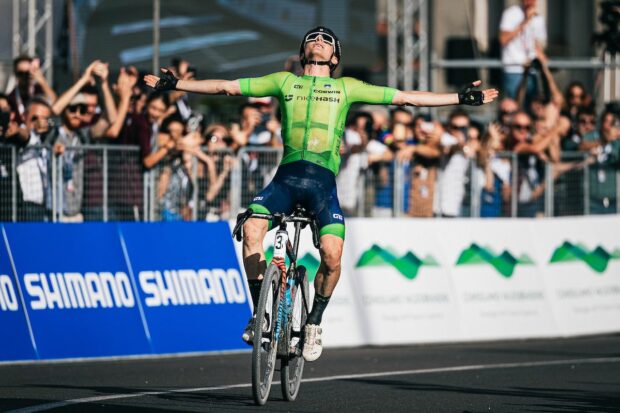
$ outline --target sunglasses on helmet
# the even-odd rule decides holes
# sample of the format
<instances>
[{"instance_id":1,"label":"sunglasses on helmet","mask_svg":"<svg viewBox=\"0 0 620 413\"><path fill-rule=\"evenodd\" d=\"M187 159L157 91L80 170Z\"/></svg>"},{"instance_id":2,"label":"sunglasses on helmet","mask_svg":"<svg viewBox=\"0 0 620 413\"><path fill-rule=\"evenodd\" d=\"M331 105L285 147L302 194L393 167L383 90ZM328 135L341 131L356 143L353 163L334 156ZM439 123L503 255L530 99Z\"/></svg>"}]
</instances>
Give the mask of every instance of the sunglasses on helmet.
<instances>
[{"instance_id":1,"label":"sunglasses on helmet","mask_svg":"<svg viewBox=\"0 0 620 413\"><path fill-rule=\"evenodd\" d=\"M323 32L312 32L305 37L305 43L309 42L313 42L317 40L318 36L321 36L324 42L329 44L333 46L335 45L335 41L334 37L327 33Z\"/></svg>"}]
</instances>

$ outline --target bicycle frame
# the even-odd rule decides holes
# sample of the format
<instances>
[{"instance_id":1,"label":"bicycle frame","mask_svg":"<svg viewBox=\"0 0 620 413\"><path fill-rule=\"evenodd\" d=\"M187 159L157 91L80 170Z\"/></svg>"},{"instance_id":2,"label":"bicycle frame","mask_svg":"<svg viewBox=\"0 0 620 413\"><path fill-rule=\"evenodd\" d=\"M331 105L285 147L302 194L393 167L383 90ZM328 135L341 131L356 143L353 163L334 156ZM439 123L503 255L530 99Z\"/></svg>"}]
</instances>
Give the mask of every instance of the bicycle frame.
<instances>
[{"instance_id":1,"label":"bicycle frame","mask_svg":"<svg viewBox=\"0 0 620 413\"><path fill-rule=\"evenodd\" d=\"M241 230L244 223L251 218L263 219L272 221L274 227L278 226L274 241L274 253L271 262L279 268L281 273L280 286L280 304L278 308L274 338L280 343L279 337L288 320L295 297L290 295L290 289L286 288L289 283L295 282L293 278L296 272L298 251L301 231L308 223L312 231L314 245L318 250L320 246L318 229L314 220L303 215L304 209L298 208L290 215L278 213L268 214L255 213L250 209L238 215L237 222L233 231L233 235L239 242L241 238ZM287 223L293 223L295 228L292 244L287 230ZM278 353L282 356L288 353L288 348L279 348ZM285 260L287 256L291 262L287 271ZM305 308L309 311L309 303L302 299Z\"/></svg>"}]
</instances>

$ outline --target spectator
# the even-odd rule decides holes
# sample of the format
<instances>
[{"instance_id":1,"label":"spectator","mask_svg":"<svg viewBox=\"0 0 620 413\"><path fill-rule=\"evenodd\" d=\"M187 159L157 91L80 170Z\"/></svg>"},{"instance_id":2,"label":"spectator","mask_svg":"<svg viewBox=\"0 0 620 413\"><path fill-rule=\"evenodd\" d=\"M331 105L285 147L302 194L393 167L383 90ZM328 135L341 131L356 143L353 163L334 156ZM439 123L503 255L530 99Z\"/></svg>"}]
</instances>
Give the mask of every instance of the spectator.
<instances>
[{"instance_id":1,"label":"spectator","mask_svg":"<svg viewBox=\"0 0 620 413\"><path fill-rule=\"evenodd\" d=\"M502 137L500 124L494 123L490 123L487 133L482 136L481 145L476 161L477 168L473 179L477 179L477 185L473 186L479 189L479 194L473 195L479 197L480 201L480 217L500 217L505 209L503 204L510 200L511 190L511 159L497 157L497 153L502 147Z\"/></svg>"},{"instance_id":2,"label":"spectator","mask_svg":"<svg viewBox=\"0 0 620 413\"><path fill-rule=\"evenodd\" d=\"M592 132L596 129L596 115L594 111L591 107L584 107L579 109L579 111L576 116L577 121L574 130L573 127L568 135L561 141L561 147L563 151L571 151L571 152L580 150L581 145L586 135Z\"/></svg>"},{"instance_id":3,"label":"spectator","mask_svg":"<svg viewBox=\"0 0 620 413\"><path fill-rule=\"evenodd\" d=\"M503 85L502 89L506 96L516 99L518 89L523 77L527 76L526 94L525 99L527 104L534 95L537 88L536 79L533 73L524 71L524 67L528 65L530 61L536 57L536 48L542 49L547 37L545 21L543 17L537 14L537 0L522 0L520 5L514 5L505 10L501 16L499 39L501 47L503 70Z\"/></svg>"},{"instance_id":4,"label":"spectator","mask_svg":"<svg viewBox=\"0 0 620 413\"><path fill-rule=\"evenodd\" d=\"M516 100L506 97L501 99L498 106L498 114L497 121L500 128L501 138L501 143L505 143L505 138L509 135L510 131L510 126L512 122L512 118L515 113L519 110L519 105Z\"/></svg>"},{"instance_id":5,"label":"spectator","mask_svg":"<svg viewBox=\"0 0 620 413\"><path fill-rule=\"evenodd\" d=\"M169 148L169 152L160 165L160 172L157 184L157 197L160 208L161 220L166 221L190 220L192 216L192 206L191 201L194 188L192 180L193 173L192 158L189 152L192 147L197 147L197 143L187 143L194 138L193 134L185 134L185 125L180 115L174 115L164 120L161 127L161 132L158 139L158 146Z\"/></svg>"},{"instance_id":6,"label":"spectator","mask_svg":"<svg viewBox=\"0 0 620 413\"><path fill-rule=\"evenodd\" d=\"M16 119L17 117L16 113L11 111L11 106L8 96L0 93L0 143L10 145L4 148L0 148L0 221L10 221L14 219L13 211L14 207L13 200L18 200L23 197L19 193L14 191L13 184L13 180L14 174L20 175L13 169L14 165L12 155L14 150L9 146L16 146L21 149L28 143L28 133L26 128L20 128ZM18 205L18 209L22 211L21 205Z\"/></svg>"},{"instance_id":7,"label":"spectator","mask_svg":"<svg viewBox=\"0 0 620 413\"><path fill-rule=\"evenodd\" d=\"M359 112L354 114L345 129L340 147L341 161L339 174L336 177L338 192L338 196L342 210L348 216L353 216L357 215L357 209L359 198L359 185L361 172L365 167L365 163L366 159L363 153L368 142L373 133L372 127L373 121L371 115L365 112Z\"/></svg>"},{"instance_id":8,"label":"spectator","mask_svg":"<svg viewBox=\"0 0 620 413\"><path fill-rule=\"evenodd\" d=\"M247 103L242 105L239 112L241 117L239 125L233 124L230 131L236 148L246 147L268 147L281 146L279 134L280 124L274 119L269 107L256 103ZM242 203L248 203L254 196L259 191L269 182L275 173L278 162L273 152L257 152L245 152L242 157L243 167L243 178L247 184L247 191L243 192Z\"/></svg>"},{"instance_id":9,"label":"spectator","mask_svg":"<svg viewBox=\"0 0 620 413\"><path fill-rule=\"evenodd\" d=\"M200 216L205 218L208 221L223 219L230 219L231 215L230 204L230 174L233 164L233 160L230 147L232 140L228 134L227 128L221 124L212 124L207 129L205 133L207 148L207 155L213 162L204 162L206 174L208 179L204 179L200 193L204 193L204 198L206 205L206 210L201 211Z\"/></svg>"},{"instance_id":10,"label":"spectator","mask_svg":"<svg viewBox=\"0 0 620 413\"><path fill-rule=\"evenodd\" d=\"M21 145L18 154L16 170L19 178L19 186L21 194L18 206L18 221L47 221L50 217L49 210L51 210L51 174L48 166L50 162L50 151L43 145L50 130L50 119L52 115L52 108L44 99L35 97L31 99L25 113L25 125L28 132L28 140Z\"/></svg>"},{"instance_id":11,"label":"spectator","mask_svg":"<svg viewBox=\"0 0 620 413\"><path fill-rule=\"evenodd\" d=\"M9 100L12 110L15 114L16 120L19 124L23 123L25 118L25 112L29 102L34 96L43 95L52 103L56 100L56 94L47 82L40 68L40 62L38 58L32 58L28 56L22 55L14 59L13 64L13 69L16 80L16 85L9 95Z\"/></svg>"},{"instance_id":12,"label":"spectator","mask_svg":"<svg viewBox=\"0 0 620 413\"><path fill-rule=\"evenodd\" d=\"M452 218L467 214L468 210L463 210L463 202L465 198L465 187L468 174L469 159L474 158L479 145L478 141L469 139L470 119L466 112L456 108L449 116L447 127L441 137L441 144L444 156L442 163L442 172L439 185L439 196L436 207L438 214L444 217Z\"/></svg>"},{"instance_id":13,"label":"spectator","mask_svg":"<svg viewBox=\"0 0 620 413\"><path fill-rule=\"evenodd\" d=\"M50 132L45 142L54 145L53 152L62 158L62 210L60 220L64 222L82 222L84 217L81 211L84 192L84 151L79 148L86 144L90 144L93 140L105 137L112 121L109 116L106 109L103 114L94 124L85 126L82 117L87 111L87 101L84 94L79 92L85 85L94 81L93 76L98 76L97 73L101 73L101 61L94 61L89 65L80 79L58 98L52 107L54 113L61 116L61 124Z\"/></svg>"},{"instance_id":14,"label":"spectator","mask_svg":"<svg viewBox=\"0 0 620 413\"><path fill-rule=\"evenodd\" d=\"M589 168L590 202L590 214L612 214L617 213L617 201L618 197L617 190L617 176L620 169L620 118L617 113L607 109L602 113L599 130L585 134L583 147L590 148Z\"/></svg>"},{"instance_id":15,"label":"spectator","mask_svg":"<svg viewBox=\"0 0 620 413\"><path fill-rule=\"evenodd\" d=\"M520 111L513 116L513 123L511 126L511 133L508 140L509 148L515 152L518 158L517 185L518 207L517 215L520 217L534 217L540 214L544 211L544 204L542 196L544 192L545 185L544 176L545 172L544 159L546 159L544 152L548 143L548 139L540 141L540 139L535 146L532 134L533 125L530 117L527 113Z\"/></svg>"},{"instance_id":16,"label":"spectator","mask_svg":"<svg viewBox=\"0 0 620 413\"><path fill-rule=\"evenodd\" d=\"M186 123L193 114L193 112L189 104L187 93L183 91L175 90L169 92L169 98L170 106L174 109L174 113L177 113L181 118ZM187 60L176 58L172 60L172 66L168 68L180 79L187 80L193 79L196 73L196 69L190 66L190 64Z\"/></svg>"},{"instance_id":17,"label":"spectator","mask_svg":"<svg viewBox=\"0 0 620 413\"><path fill-rule=\"evenodd\" d=\"M570 119L572 128L576 129L577 116L580 110L584 108L588 108L592 106L592 100L582 83L578 81L573 81L568 86L565 91L563 103L563 108L562 115Z\"/></svg>"},{"instance_id":18,"label":"spectator","mask_svg":"<svg viewBox=\"0 0 620 413\"><path fill-rule=\"evenodd\" d=\"M414 145L407 146L397 153L397 158L403 161L413 161L409 176L411 181L408 197L409 201L407 210L408 216L419 217L432 217L438 166L439 166L441 152L439 143L443 129L439 122L431 122L429 116L419 115L414 118Z\"/></svg>"}]
</instances>

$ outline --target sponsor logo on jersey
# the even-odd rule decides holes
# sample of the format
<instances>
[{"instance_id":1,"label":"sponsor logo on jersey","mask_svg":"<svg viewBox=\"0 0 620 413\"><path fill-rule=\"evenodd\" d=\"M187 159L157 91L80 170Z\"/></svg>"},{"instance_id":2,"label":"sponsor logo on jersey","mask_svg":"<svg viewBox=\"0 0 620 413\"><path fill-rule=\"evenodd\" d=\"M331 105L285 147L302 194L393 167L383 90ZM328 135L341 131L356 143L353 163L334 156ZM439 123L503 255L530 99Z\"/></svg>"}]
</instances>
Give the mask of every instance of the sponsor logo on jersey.
<instances>
[{"instance_id":1,"label":"sponsor logo on jersey","mask_svg":"<svg viewBox=\"0 0 620 413\"><path fill-rule=\"evenodd\" d=\"M291 94L285 96L285 101L288 102L292 100L293 99L293 95Z\"/></svg>"},{"instance_id":2,"label":"sponsor logo on jersey","mask_svg":"<svg viewBox=\"0 0 620 413\"><path fill-rule=\"evenodd\" d=\"M135 301L130 280L127 274L123 272L87 272L83 274L75 272L67 272L63 273L28 273L24 275L24 282L31 310L94 308L129 308L134 307Z\"/></svg>"},{"instance_id":3,"label":"sponsor logo on jersey","mask_svg":"<svg viewBox=\"0 0 620 413\"><path fill-rule=\"evenodd\" d=\"M18 300L13 283L11 279L8 275L0 275L0 311L18 311Z\"/></svg>"},{"instance_id":4,"label":"sponsor logo on jersey","mask_svg":"<svg viewBox=\"0 0 620 413\"><path fill-rule=\"evenodd\" d=\"M342 92L339 90L327 90L317 89L313 92L320 94L339 94Z\"/></svg>"},{"instance_id":5,"label":"sponsor logo on jersey","mask_svg":"<svg viewBox=\"0 0 620 413\"><path fill-rule=\"evenodd\" d=\"M326 88L330 88L333 86L330 84L325 84L324 87Z\"/></svg>"},{"instance_id":6,"label":"sponsor logo on jersey","mask_svg":"<svg viewBox=\"0 0 620 413\"><path fill-rule=\"evenodd\" d=\"M334 219L340 220L342 221L343 220L343 216L340 214L334 213L333 216Z\"/></svg>"},{"instance_id":7,"label":"sponsor logo on jersey","mask_svg":"<svg viewBox=\"0 0 620 413\"><path fill-rule=\"evenodd\" d=\"M303 89L303 85L299 84L295 84L294 87L296 89Z\"/></svg>"},{"instance_id":8,"label":"sponsor logo on jersey","mask_svg":"<svg viewBox=\"0 0 620 413\"><path fill-rule=\"evenodd\" d=\"M261 196L257 196L253 198L253 201L262 201L263 199L263 197Z\"/></svg>"},{"instance_id":9,"label":"sponsor logo on jersey","mask_svg":"<svg viewBox=\"0 0 620 413\"><path fill-rule=\"evenodd\" d=\"M312 96L311 100L317 102L319 102L340 103L340 98L338 97L324 96ZM308 100L308 96L297 96L297 100L306 101Z\"/></svg>"},{"instance_id":10,"label":"sponsor logo on jersey","mask_svg":"<svg viewBox=\"0 0 620 413\"><path fill-rule=\"evenodd\" d=\"M140 286L145 295L145 304L149 307L208 304L245 303L247 299L243 280L241 274L235 269L201 269L197 270L187 269L151 271L141 271L138 278Z\"/></svg>"}]
</instances>

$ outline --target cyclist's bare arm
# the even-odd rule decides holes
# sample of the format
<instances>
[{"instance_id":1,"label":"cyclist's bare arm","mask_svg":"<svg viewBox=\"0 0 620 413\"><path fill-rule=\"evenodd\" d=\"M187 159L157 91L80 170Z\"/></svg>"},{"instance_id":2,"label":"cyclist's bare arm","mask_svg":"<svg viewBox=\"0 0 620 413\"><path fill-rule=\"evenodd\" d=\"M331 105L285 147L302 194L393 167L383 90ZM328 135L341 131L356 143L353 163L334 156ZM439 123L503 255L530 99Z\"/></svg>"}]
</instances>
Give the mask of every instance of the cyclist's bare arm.
<instances>
[{"instance_id":1,"label":"cyclist's bare arm","mask_svg":"<svg viewBox=\"0 0 620 413\"><path fill-rule=\"evenodd\" d=\"M206 94L225 94L233 96L241 95L240 85L238 80L216 80L212 79L200 80L183 80L179 79L177 83L176 90ZM150 87L154 88L160 78L157 76L151 74L144 76L145 83Z\"/></svg>"},{"instance_id":2,"label":"cyclist's bare arm","mask_svg":"<svg viewBox=\"0 0 620 413\"><path fill-rule=\"evenodd\" d=\"M216 80L208 79L206 80L179 80L177 84L177 90L206 94L224 94L232 96L241 95L240 85L238 80Z\"/></svg>"},{"instance_id":3,"label":"cyclist's bare arm","mask_svg":"<svg viewBox=\"0 0 620 413\"><path fill-rule=\"evenodd\" d=\"M458 93L439 93L420 91L402 91L398 90L394 96L392 104L410 106L438 106L455 105L459 104L459 97ZM498 95L498 91L494 89L487 89L482 91L483 95L483 103L491 103ZM480 85L481 81L476 81L471 84L476 87Z\"/></svg>"}]
</instances>

